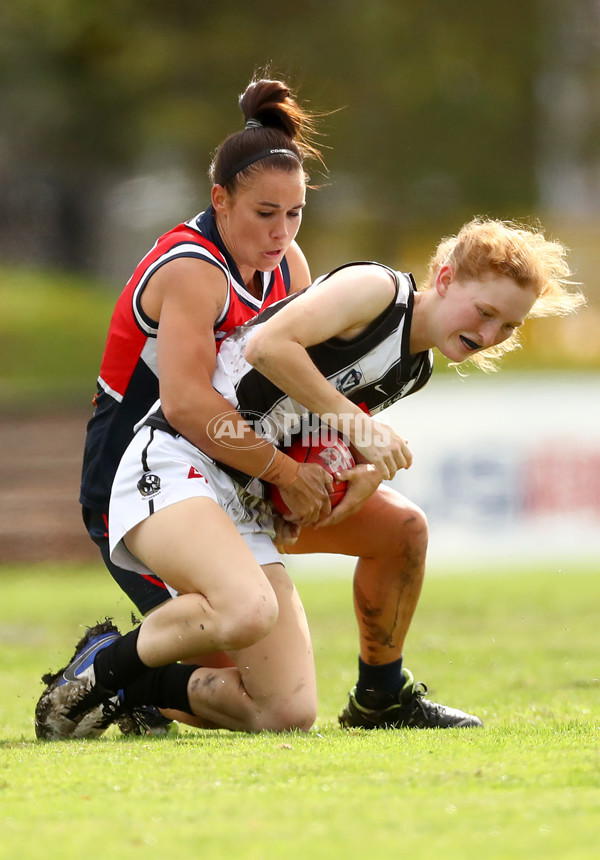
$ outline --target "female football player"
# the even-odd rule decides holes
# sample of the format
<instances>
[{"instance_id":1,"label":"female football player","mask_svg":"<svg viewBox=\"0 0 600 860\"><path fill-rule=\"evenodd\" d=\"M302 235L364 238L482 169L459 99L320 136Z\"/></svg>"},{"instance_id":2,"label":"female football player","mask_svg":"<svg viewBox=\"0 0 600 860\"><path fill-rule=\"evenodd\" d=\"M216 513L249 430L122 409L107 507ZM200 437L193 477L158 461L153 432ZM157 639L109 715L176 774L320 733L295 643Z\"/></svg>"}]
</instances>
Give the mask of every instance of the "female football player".
<instances>
[{"instance_id":1,"label":"female football player","mask_svg":"<svg viewBox=\"0 0 600 860\"><path fill-rule=\"evenodd\" d=\"M122 453L133 435L133 428L160 394L166 415L177 429L210 453L213 445L206 428L214 417L230 407L211 385L217 346L226 334L270 304L310 284L308 264L295 240L305 203L306 183L303 161L308 156L320 158L318 150L309 142L314 130L312 117L298 105L284 82L259 78L251 82L239 100L246 122L245 128L229 136L218 148L209 172L213 182L210 205L204 212L161 236L137 267L117 303L109 329L94 401L95 409L87 428L81 486L84 521L93 540L98 544L110 572L143 615L170 597L160 579L135 577L114 565L109 558L107 520L111 485ZM318 518L327 495L317 470L304 469L286 492L290 506L304 523ZM233 444L228 451L226 461L259 475L270 456L269 446L243 447ZM273 482L286 483L285 459L282 454L268 475Z\"/></svg>"},{"instance_id":2,"label":"female football player","mask_svg":"<svg viewBox=\"0 0 600 860\"><path fill-rule=\"evenodd\" d=\"M209 427L230 406L211 384L218 345L231 330L277 300L310 284L309 266L295 240L300 225L307 187L303 159L321 156L313 144L314 118L298 105L284 82L262 79L252 81L239 100L247 125L221 143L211 166L211 204L202 214L164 234L139 264L118 301L110 325L95 396L95 409L87 429L80 496L86 525L113 577L144 616L172 597L158 575L137 576L111 561L108 546L108 506L114 473L136 425L159 395L167 421L200 449L229 466L277 485L293 515L287 536L297 536L299 527L323 522L320 530L303 528L292 551L343 553L358 558L353 582L360 641L359 684L378 687L385 674L379 671L396 651L420 596L428 532L423 512L393 489L381 486L378 471L358 468L351 473L345 501L328 526L330 477L313 464L299 466L270 444L248 438L246 423L232 415L237 428L228 447L216 446ZM387 594L398 594L398 610L390 613ZM396 465L406 465L400 450L394 456Z\"/></svg>"},{"instance_id":3,"label":"female football player","mask_svg":"<svg viewBox=\"0 0 600 860\"><path fill-rule=\"evenodd\" d=\"M174 596L123 637L113 628L91 629L66 670L56 676L38 704L37 724L40 737L79 736L103 729L119 710L149 703L195 715L195 725L249 731L311 728L317 709L315 670L309 634L300 600L273 546L273 523L258 476L233 474L214 452L223 436L213 424L215 447L208 454L172 425L163 404L145 417L118 468L111 499L110 534L113 561L143 576L159 575ZM268 419L270 438L279 441L293 417L315 415L345 433L360 464L355 470L386 480L411 463L411 453L402 437L370 416L423 386L432 372L431 347L458 364L470 358L484 367L517 344L518 329L527 317L573 312L583 300L579 292L568 290L570 273L562 245L546 240L540 232L497 221L475 220L440 245L431 260L427 288L417 292L412 277L378 264L349 264L316 281L310 288L267 309L224 341L212 381L230 403L220 420L251 413ZM375 656L370 683L357 683L339 720L346 727L465 727L482 725L478 717L429 701L402 664L403 644L412 616L402 588L385 591L385 579L379 592L379 616L369 615ZM233 665L219 669L174 662L224 650ZM310 533L314 550L327 530L349 539L348 518L330 526L301 528ZM369 501L361 508L377 523ZM297 463L289 473L292 485L300 468Z\"/></svg>"}]
</instances>

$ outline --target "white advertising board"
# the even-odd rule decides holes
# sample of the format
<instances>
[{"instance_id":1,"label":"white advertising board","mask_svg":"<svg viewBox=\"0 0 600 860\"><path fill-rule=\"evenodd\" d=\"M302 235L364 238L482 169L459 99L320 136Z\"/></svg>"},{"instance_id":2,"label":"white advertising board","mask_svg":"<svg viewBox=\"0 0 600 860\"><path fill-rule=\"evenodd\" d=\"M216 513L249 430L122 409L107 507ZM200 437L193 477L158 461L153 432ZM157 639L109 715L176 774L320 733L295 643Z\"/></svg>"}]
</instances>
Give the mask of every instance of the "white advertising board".
<instances>
[{"instance_id":1,"label":"white advertising board","mask_svg":"<svg viewBox=\"0 0 600 860\"><path fill-rule=\"evenodd\" d=\"M473 371L465 379L456 375L434 378L422 390L383 413L382 418L407 439L414 454L413 467L395 477L394 486L425 509L430 525L430 559L458 563L517 561L521 557L559 563L574 558L597 558L600 570L600 375L504 376Z\"/></svg>"}]
</instances>

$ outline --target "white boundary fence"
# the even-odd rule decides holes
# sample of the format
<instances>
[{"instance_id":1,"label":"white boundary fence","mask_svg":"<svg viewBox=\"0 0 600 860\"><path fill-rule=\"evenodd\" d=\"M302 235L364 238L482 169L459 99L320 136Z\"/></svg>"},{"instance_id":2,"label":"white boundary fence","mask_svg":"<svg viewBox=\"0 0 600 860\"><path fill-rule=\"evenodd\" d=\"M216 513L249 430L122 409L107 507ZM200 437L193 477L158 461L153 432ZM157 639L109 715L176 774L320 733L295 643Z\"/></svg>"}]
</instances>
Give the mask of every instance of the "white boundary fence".
<instances>
[{"instance_id":1,"label":"white boundary fence","mask_svg":"<svg viewBox=\"0 0 600 860\"><path fill-rule=\"evenodd\" d=\"M510 377L473 372L467 377L434 377L423 390L394 406L384 414L385 420L408 439L415 458L412 468L396 477L393 485L423 507L427 514L431 529L430 558L437 561L517 561L521 557L560 564L574 558L597 559L600 571L600 375L554 375Z\"/></svg>"}]
</instances>

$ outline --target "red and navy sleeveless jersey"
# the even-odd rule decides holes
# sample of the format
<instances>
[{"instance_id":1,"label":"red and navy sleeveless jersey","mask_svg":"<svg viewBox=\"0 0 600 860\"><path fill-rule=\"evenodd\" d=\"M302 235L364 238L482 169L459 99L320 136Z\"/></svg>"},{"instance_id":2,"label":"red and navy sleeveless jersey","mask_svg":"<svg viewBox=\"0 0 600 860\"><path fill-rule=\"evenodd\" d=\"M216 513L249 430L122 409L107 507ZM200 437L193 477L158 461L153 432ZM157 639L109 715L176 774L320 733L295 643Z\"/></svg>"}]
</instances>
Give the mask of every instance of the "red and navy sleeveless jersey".
<instances>
[{"instance_id":1,"label":"red and navy sleeveless jersey","mask_svg":"<svg viewBox=\"0 0 600 860\"><path fill-rule=\"evenodd\" d=\"M151 319L143 312L141 300L143 291L152 275L165 264L180 257L191 257L200 259L222 270L227 280L226 299L221 313L213 325L217 350L222 339L236 327L250 320L262 309L287 296L290 289L289 269L285 257L274 272L261 272L263 295L257 299L246 288L234 260L225 247L216 227L213 208L209 208L195 218L177 226L159 238L154 246L140 262L117 301L110 323L97 384L94 413L88 424L84 452L80 499L85 508L107 511L113 478L122 455L133 435L134 425L142 418L159 396L157 356L156 351L159 322Z\"/></svg>"}]
</instances>

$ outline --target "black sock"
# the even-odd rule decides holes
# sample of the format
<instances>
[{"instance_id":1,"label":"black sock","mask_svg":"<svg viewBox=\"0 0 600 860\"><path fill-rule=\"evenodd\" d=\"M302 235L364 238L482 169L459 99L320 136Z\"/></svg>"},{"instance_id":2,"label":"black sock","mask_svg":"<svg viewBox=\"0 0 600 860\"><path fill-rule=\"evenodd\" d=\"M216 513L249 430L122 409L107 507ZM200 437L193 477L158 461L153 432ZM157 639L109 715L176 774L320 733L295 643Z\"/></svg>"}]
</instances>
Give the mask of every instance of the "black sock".
<instances>
[{"instance_id":1,"label":"black sock","mask_svg":"<svg viewBox=\"0 0 600 860\"><path fill-rule=\"evenodd\" d=\"M108 690L117 692L149 669L141 660L137 651L137 641L141 627L137 628L122 636L112 644L98 652L94 661L94 668L97 682Z\"/></svg>"},{"instance_id":2,"label":"black sock","mask_svg":"<svg viewBox=\"0 0 600 860\"><path fill-rule=\"evenodd\" d=\"M179 710L192 714L187 691L189 679L198 666L177 663L162 667L147 669L143 674L127 685L124 689L124 705L131 707L138 705L153 705L157 707Z\"/></svg>"},{"instance_id":3,"label":"black sock","mask_svg":"<svg viewBox=\"0 0 600 860\"><path fill-rule=\"evenodd\" d=\"M403 662L402 658L383 665L367 665L359 656L359 675L355 691L361 700L367 695L375 694L378 698L393 697L397 694L403 685L402 666Z\"/></svg>"}]
</instances>

